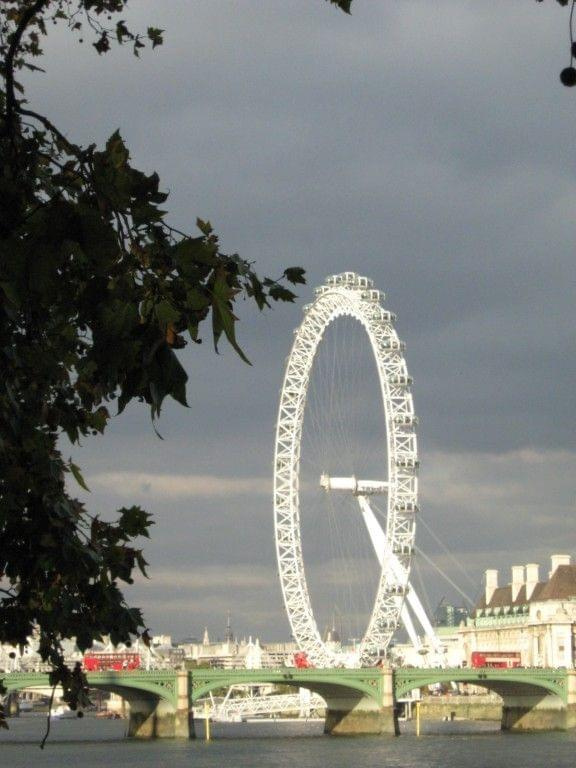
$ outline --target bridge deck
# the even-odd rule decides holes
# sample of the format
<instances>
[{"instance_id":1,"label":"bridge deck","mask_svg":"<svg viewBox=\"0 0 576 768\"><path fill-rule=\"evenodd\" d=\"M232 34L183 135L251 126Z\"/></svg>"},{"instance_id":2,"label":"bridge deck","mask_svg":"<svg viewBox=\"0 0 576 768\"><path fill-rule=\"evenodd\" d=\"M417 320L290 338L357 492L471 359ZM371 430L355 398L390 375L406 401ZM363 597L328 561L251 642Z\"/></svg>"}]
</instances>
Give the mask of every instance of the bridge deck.
<instances>
[{"instance_id":1,"label":"bridge deck","mask_svg":"<svg viewBox=\"0 0 576 768\"><path fill-rule=\"evenodd\" d=\"M378 701L382 699L386 678L392 675L394 695L396 699L403 698L410 690L438 683L458 682L475 684L492 690L498 690L505 686L518 686L527 692L533 690L558 695L566 704L568 693L568 675L574 673L564 669L532 668L499 669L489 668L408 668L391 670L377 667L356 669L300 669L292 668L270 669L195 669L188 672L190 706L197 699L207 695L209 691L237 684L274 683L306 688L318 691L330 686L353 691ZM87 674L88 685L106 690L139 690L172 703L176 703L176 670L97 672ZM8 691L49 686L49 677L47 673L19 672L0 674Z\"/></svg>"}]
</instances>

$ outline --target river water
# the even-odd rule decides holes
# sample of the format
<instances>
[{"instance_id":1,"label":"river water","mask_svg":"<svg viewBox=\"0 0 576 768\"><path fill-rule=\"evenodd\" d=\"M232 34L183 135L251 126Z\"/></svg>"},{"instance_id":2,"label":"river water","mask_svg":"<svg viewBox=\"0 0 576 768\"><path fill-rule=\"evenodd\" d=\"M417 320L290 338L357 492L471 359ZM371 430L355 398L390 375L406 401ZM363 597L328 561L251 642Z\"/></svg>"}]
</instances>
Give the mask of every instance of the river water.
<instances>
[{"instance_id":1,"label":"river water","mask_svg":"<svg viewBox=\"0 0 576 768\"><path fill-rule=\"evenodd\" d=\"M539 734L501 734L496 723L454 723L423 722L421 735L416 737L412 723L401 724L403 733L399 738L366 737L348 738L323 736L321 722L215 724L212 728L212 741L203 740L203 723L197 724L199 738L193 741L163 740L145 742L123 739L126 721L104 721L88 717L81 720L66 720L53 722L50 740L42 752L38 747L46 720L33 714L10 720L10 730L0 732L0 768L140 768L517 768L576 768L576 732Z\"/></svg>"}]
</instances>

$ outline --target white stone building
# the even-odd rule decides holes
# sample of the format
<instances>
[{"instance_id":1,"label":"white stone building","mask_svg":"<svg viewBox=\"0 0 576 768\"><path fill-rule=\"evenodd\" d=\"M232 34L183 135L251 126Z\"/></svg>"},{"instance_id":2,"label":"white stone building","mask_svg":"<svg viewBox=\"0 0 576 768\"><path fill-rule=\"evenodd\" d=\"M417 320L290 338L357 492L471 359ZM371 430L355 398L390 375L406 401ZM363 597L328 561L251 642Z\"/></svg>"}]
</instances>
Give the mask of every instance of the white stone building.
<instances>
[{"instance_id":1,"label":"white stone building","mask_svg":"<svg viewBox=\"0 0 576 768\"><path fill-rule=\"evenodd\" d=\"M487 570L485 576L485 592L465 626L459 629L463 660L468 665L472 665L474 653L503 654L516 654L521 666L574 668L575 664L576 604L576 565L571 564L569 555L552 555L551 568L546 580L540 580L539 566L533 563L511 567L511 582L501 587L498 583L498 570Z\"/></svg>"}]
</instances>

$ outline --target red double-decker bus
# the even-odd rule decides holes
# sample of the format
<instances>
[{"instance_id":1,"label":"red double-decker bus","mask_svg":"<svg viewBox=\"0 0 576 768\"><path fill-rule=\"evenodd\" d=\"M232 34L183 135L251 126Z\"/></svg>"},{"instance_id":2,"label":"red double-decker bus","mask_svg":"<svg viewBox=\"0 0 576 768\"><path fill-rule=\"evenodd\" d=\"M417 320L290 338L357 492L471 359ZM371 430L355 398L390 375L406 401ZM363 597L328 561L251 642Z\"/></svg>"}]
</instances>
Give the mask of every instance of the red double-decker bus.
<instances>
[{"instance_id":1,"label":"red double-decker bus","mask_svg":"<svg viewBox=\"0 0 576 768\"><path fill-rule=\"evenodd\" d=\"M294 658L294 666L299 669L313 668L313 666L310 661L306 652L304 651L299 651L294 653L293 660Z\"/></svg>"},{"instance_id":2,"label":"red double-decker bus","mask_svg":"<svg viewBox=\"0 0 576 768\"><path fill-rule=\"evenodd\" d=\"M508 651L475 651L471 653L471 666L474 668L515 668L521 666L521 657L520 652Z\"/></svg>"},{"instance_id":3,"label":"red double-decker bus","mask_svg":"<svg viewBox=\"0 0 576 768\"><path fill-rule=\"evenodd\" d=\"M140 654L136 653L125 652L111 653L104 653L94 652L85 654L83 662L84 669L89 672L104 671L132 671L140 668L141 664Z\"/></svg>"}]
</instances>

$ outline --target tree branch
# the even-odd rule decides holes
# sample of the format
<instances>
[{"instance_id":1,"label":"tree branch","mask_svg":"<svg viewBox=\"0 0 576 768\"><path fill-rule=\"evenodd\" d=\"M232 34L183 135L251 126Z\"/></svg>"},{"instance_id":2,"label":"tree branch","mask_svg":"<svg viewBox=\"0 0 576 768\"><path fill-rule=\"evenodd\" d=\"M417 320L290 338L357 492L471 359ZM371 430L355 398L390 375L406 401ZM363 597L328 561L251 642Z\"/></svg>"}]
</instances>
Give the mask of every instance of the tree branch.
<instances>
[{"instance_id":1,"label":"tree branch","mask_svg":"<svg viewBox=\"0 0 576 768\"><path fill-rule=\"evenodd\" d=\"M5 77L6 83L6 131L7 135L11 135L16 101L14 90L14 60L23 35L29 24L36 14L49 4L51 0L35 0L37 1L24 12L12 38L5 61L6 65Z\"/></svg>"},{"instance_id":2,"label":"tree branch","mask_svg":"<svg viewBox=\"0 0 576 768\"><path fill-rule=\"evenodd\" d=\"M17 109L19 114L31 117L39 121L48 130L52 133L65 145L67 150L76 157L79 157L80 149L77 145L71 143L49 119L42 115L31 110L21 108Z\"/></svg>"},{"instance_id":3,"label":"tree branch","mask_svg":"<svg viewBox=\"0 0 576 768\"><path fill-rule=\"evenodd\" d=\"M49 736L51 724L52 710L54 699L56 686L55 684L52 688L48 709L46 725L46 730L43 738L40 744L40 749L44 749L45 744Z\"/></svg>"}]
</instances>

